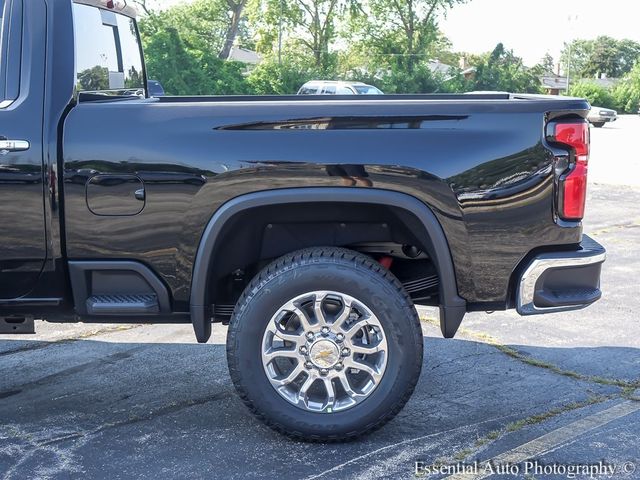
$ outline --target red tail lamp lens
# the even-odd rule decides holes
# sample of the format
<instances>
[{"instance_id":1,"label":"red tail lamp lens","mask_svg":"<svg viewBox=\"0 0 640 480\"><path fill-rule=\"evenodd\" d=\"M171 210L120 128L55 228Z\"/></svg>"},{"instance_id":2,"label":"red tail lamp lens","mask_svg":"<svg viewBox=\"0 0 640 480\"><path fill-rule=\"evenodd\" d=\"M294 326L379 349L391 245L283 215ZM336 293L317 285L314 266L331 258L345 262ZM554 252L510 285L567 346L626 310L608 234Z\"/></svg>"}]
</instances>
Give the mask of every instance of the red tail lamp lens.
<instances>
[{"instance_id":1,"label":"red tail lamp lens","mask_svg":"<svg viewBox=\"0 0 640 480\"><path fill-rule=\"evenodd\" d=\"M561 217L567 220L579 220L583 218L584 214L586 195L589 152L589 125L585 122L576 122L574 123L561 123L556 125L555 130L555 140L560 143L572 147L575 154L575 164L572 169L564 178L561 182Z\"/></svg>"}]
</instances>

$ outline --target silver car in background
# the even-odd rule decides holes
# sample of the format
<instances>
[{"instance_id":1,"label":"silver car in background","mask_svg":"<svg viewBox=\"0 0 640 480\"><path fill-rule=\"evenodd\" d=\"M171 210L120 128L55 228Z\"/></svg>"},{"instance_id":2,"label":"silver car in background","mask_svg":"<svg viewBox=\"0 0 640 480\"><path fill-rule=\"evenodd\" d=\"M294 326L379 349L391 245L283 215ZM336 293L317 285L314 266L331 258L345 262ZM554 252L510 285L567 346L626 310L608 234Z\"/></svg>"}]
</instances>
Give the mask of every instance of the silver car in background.
<instances>
[{"instance_id":1,"label":"silver car in background","mask_svg":"<svg viewBox=\"0 0 640 480\"><path fill-rule=\"evenodd\" d=\"M307 82L301 87L297 93L299 95L381 95L384 93L374 86L359 82L333 81L325 81L316 80Z\"/></svg>"},{"instance_id":2,"label":"silver car in background","mask_svg":"<svg viewBox=\"0 0 640 480\"><path fill-rule=\"evenodd\" d=\"M614 110L600 107L592 106L587 118L588 120L594 127L599 128L603 127L605 123L613 122L617 120L617 112Z\"/></svg>"}]
</instances>

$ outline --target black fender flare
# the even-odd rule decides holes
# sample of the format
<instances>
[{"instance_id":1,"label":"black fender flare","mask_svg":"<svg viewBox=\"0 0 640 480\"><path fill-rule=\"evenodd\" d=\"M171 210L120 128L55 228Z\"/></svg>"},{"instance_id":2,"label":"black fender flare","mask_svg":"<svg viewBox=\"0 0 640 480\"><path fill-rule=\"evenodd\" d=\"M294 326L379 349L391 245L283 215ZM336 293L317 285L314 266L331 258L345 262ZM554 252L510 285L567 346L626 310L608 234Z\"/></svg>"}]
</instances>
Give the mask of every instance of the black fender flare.
<instances>
[{"instance_id":1,"label":"black fender flare","mask_svg":"<svg viewBox=\"0 0 640 480\"><path fill-rule=\"evenodd\" d=\"M343 187L305 187L268 190L241 195L226 202L212 215L201 237L194 264L190 294L190 312L197 340L201 343L205 343L211 335L211 306L206 303L207 282L218 237L225 225L233 216L246 210L262 206L280 204L327 202L345 202L392 206L405 210L415 216L424 227L423 240L430 256L434 261L440 277L440 324L443 335L447 338L453 337L466 311L466 301L458 295L454 266L446 237L440 224L431 209L421 201L411 195L383 189Z\"/></svg>"}]
</instances>

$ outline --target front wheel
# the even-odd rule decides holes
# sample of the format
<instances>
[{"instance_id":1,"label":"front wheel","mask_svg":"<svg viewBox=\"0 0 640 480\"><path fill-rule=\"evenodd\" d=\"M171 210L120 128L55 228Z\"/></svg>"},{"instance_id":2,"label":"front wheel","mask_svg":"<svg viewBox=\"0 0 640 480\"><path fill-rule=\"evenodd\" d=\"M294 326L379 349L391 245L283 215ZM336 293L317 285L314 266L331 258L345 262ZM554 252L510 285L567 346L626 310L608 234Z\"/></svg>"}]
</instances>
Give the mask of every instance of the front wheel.
<instances>
[{"instance_id":1,"label":"front wheel","mask_svg":"<svg viewBox=\"0 0 640 480\"><path fill-rule=\"evenodd\" d=\"M311 441L332 441L349 440L378 428L395 416L412 394L421 369L423 352L422 335L416 310L402 286L390 272L369 257L349 250L336 248L319 248L303 250L284 256L262 270L246 289L238 303L230 324L227 345L228 360L231 377L241 397L252 412L269 426L291 437Z\"/></svg>"},{"instance_id":2,"label":"front wheel","mask_svg":"<svg viewBox=\"0 0 640 480\"><path fill-rule=\"evenodd\" d=\"M604 126L605 122L593 122L593 126L597 128L602 128Z\"/></svg>"}]
</instances>

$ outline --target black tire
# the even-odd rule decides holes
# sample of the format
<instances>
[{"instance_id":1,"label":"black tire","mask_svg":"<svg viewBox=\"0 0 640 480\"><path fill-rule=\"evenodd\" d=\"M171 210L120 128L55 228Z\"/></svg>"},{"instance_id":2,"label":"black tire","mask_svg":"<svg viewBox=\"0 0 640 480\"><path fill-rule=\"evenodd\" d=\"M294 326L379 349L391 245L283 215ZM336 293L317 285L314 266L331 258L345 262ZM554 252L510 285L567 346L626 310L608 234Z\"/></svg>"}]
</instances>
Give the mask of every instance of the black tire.
<instances>
[{"instance_id":1,"label":"black tire","mask_svg":"<svg viewBox=\"0 0 640 480\"><path fill-rule=\"evenodd\" d=\"M416 310L409 296L394 275L370 257L347 249L328 247L301 250L281 257L263 269L247 287L238 302L231 320L227 340L227 359L231 378L241 398L253 414L270 427L292 438L307 441L347 441L371 432L385 424L401 410L412 394L421 371L423 355L422 331ZM388 347L386 370L375 389L367 398L346 410L328 414L307 411L288 402L271 385L263 367L261 353L263 335L268 323L280 306L299 295L316 290L337 290L366 304L377 317L384 329Z\"/></svg>"},{"instance_id":2,"label":"black tire","mask_svg":"<svg viewBox=\"0 0 640 480\"><path fill-rule=\"evenodd\" d=\"M593 122L593 126L596 128L602 128L605 124L605 122Z\"/></svg>"}]
</instances>

